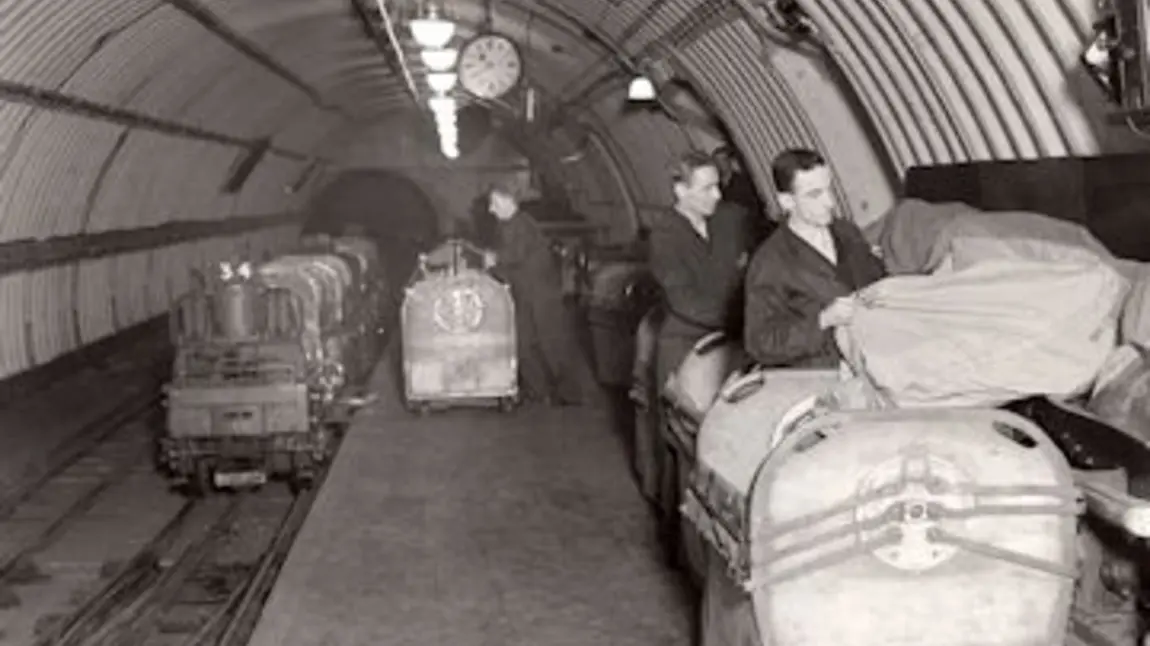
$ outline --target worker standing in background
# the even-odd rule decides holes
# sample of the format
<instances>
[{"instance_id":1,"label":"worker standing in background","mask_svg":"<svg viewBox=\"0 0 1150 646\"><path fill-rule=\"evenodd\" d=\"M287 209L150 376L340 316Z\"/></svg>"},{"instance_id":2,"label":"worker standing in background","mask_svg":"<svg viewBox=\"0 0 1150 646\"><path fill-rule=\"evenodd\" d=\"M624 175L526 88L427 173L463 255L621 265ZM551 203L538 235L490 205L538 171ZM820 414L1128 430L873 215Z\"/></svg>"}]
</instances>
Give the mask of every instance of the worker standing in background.
<instances>
[{"instance_id":1,"label":"worker standing in background","mask_svg":"<svg viewBox=\"0 0 1150 646\"><path fill-rule=\"evenodd\" d=\"M836 216L832 171L818 152L794 148L778 155L772 164L772 174L778 193L779 203L786 213L786 221L755 253L747 273L744 345L748 353L761 365L781 367L833 368L839 365L840 358L833 328L849 323L855 312L854 292L883 278L886 274L883 262L873 253L860 228L849 218Z\"/></svg>"},{"instance_id":2,"label":"worker standing in background","mask_svg":"<svg viewBox=\"0 0 1150 646\"><path fill-rule=\"evenodd\" d=\"M723 202L739 206L746 211L746 235L750 238L749 246L753 251L774 232L778 224L770 215L756 188L753 180L746 171L736 151L731 146L725 145L718 148L712 153L720 174L720 183Z\"/></svg>"},{"instance_id":3,"label":"worker standing in background","mask_svg":"<svg viewBox=\"0 0 1150 646\"><path fill-rule=\"evenodd\" d=\"M510 284L515 306L520 373L529 397L541 398L554 405L576 405L581 403L582 397L576 364L577 348L563 299L561 276L547 239L531 215L522 209L523 187L515 178L496 183L488 193L488 209L496 220L494 253L489 252L485 262Z\"/></svg>"},{"instance_id":4,"label":"worker standing in background","mask_svg":"<svg viewBox=\"0 0 1150 646\"><path fill-rule=\"evenodd\" d=\"M673 208L652 220L648 243L651 270L663 293L666 317L659 331L654 371L655 387L661 390L672 372L676 370L698 340L709 333L723 331L738 339L741 331L734 324L741 295L743 270L749 253L744 210L721 203L720 174L713 156L692 151L681 158L672 172ZM636 432L636 460L642 492L661 510L667 532L677 521L676 495L667 488L673 475L669 471L669 449L659 437L644 437L658 431L644 428ZM673 535L667 534L664 539L674 541Z\"/></svg>"}]
</instances>

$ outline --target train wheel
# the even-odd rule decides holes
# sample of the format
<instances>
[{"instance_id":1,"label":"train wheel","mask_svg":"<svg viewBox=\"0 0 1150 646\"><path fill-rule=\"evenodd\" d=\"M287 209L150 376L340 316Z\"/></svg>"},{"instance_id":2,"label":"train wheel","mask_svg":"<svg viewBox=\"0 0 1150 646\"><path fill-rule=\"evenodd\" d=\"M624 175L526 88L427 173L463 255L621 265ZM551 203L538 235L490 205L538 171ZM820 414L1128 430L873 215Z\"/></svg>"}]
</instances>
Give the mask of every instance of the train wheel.
<instances>
[{"instance_id":1,"label":"train wheel","mask_svg":"<svg viewBox=\"0 0 1150 646\"><path fill-rule=\"evenodd\" d=\"M514 411L518 403L514 397L504 397L499 399L499 408L502 413L509 413Z\"/></svg>"},{"instance_id":2,"label":"train wheel","mask_svg":"<svg viewBox=\"0 0 1150 646\"><path fill-rule=\"evenodd\" d=\"M314 477L310 474L296 474L290 477L288 484L290 490L293 495L299 495L311 489L314 485Z\"/></svg>"},{"instance_id":3,"label":"train wheel","mask_svg":"<svg viewBox=\"0 0 1150 646\"><path fill-rule=\"evenodd\" d=\"M188 481L184 487L184 491L185 495L195 498L201 498L209 495L212 491L212 475L207 463L200 461L196 461L194 468L193 473L189 475Z\"/></svg>"}]
</instances>

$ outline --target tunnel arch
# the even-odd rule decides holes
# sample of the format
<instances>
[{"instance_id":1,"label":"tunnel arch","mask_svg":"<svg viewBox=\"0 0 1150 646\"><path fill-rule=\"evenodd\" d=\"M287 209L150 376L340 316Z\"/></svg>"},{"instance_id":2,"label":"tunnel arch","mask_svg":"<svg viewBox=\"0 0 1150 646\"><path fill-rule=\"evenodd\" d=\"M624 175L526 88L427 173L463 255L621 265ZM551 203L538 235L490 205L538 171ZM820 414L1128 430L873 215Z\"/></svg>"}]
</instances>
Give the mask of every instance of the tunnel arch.
<instances>
[{"instance_id":1,"label":"tunnel arch","mask_svg":"<svg viewBox=\"0 0 1150 646\"><path fill-rule=\"evenodd\" d=\"M0 29L0 232L0 377L9 376L161 314L186 284L189 269L232 254L281 250L298 236L312 198L350 165L342 151L395 114L415 109L402 76L387 64L386 51L359 21L350 0L91 0L9 0ZM773 32L760 0L496 0L490 4L493 28L511 35L529 56L528 82L541 96L541 118L535 122L508 120L507 135L527 140L536 157L571 160L556 170L591 219L609 226L608 240L627 240L642 219L667 207L666 167L671 157L710 139L700 129L657 113L626 114L620 109L626 81L635 70L688 81L730 131L764 197L774 200L766 169L774 153L799 143L822 148L838 171L840 196L848 211L863 222L886 210L899 191L899 179L880 169L888 165L901 175L910 165L1145 150L1148 142L1104 121L1106 105L1077 63L1096 15L1092 0L893 0L878 4L799 0L827 45L822 53L790 45ZM479 162L412 161L419 153L386 150L373 169L415 173L433 166L438 177ZM486 27L484 0L449 0L450 12L466 35ZM845 93L822 57L829 57L851 90ZM243 166L252 168L244 181L232 181ZM581 99L559 111L564 97Z\"/></svg>"},{"instance_id":2,"label":"tunnel arch","mask_svg":"<svg viewBox=\"0 0 1150 646\"><path fill-rule=\"evenodd\" d=\"M343 170L328 179L310 200L302 228L304 233L320 232L339 233L345 226L359 225L384 248L389 244L409 241L419 244L433 243L439 232L439 214L423 189L410 178L396 172L383 169L360 168Z\"/></svg>"},{"instance_id":3,"label":"tunnel arch","mask_svg":"<svg viewBox=\"0 0 1150 646\"><path fill-rule=\"evenodd\" d=\"M440 231L440 217L433 202L416 182L400 173L383 169L347 169L333 176L316 192L306 209L300 234L321 233L340 235L349 229L357 227L376 241L383 257L385 274L394 295L410 275L419 252L426 250L438 239Z\"/></svg>"}]
</instances>

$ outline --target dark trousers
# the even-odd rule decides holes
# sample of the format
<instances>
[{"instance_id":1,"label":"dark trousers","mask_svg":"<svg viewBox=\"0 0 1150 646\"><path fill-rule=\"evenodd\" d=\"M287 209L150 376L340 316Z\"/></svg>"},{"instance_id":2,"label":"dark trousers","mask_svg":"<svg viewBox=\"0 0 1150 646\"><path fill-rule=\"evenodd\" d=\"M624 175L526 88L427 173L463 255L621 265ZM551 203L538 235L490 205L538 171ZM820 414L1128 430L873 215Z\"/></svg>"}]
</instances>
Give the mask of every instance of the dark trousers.
<instances>
[{"instance_id":1,"label":"dark trousers","mask_svg":"<svg viewBox=\"0 0 1150 646\"><path fill-rule=\"evenodd\" d=\"M540 398L555 397L574 402L581 398L579 377L574 364L578 350L566 307L557 286L554 295L529 293L516 297L516 310L519 368L524 389L529 397Z\"/></svg>"},{"instance_id":2,"label":"dark trousers","mask_svg":"<svg viewBox=\"0 0 1150 646\"><path fill-rule=\"evenodd\" d=\"M670 446L665 436L666 422L661 398L663 390L669 376L676 371L697 340L706 334L706 330L688 329L669 318L660 329L654 363L654 381L652 385L651 412L651 423L637 425L635 440L636 465L643 494L656 505L661 512L672 515L676 512L677 498L674 485L675 475Z\"/></svg>"}]
</instances>

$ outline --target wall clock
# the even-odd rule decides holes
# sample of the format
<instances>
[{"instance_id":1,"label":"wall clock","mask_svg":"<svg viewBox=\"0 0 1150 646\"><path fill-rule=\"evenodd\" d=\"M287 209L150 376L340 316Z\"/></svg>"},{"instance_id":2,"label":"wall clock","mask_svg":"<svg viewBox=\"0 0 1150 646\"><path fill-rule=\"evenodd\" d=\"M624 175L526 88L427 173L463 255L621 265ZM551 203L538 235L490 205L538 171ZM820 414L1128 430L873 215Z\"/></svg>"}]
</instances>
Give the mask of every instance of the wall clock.
<instances>
[{"instance_id":1,"label":"wall clock","mask_svg":"<svg viewBox=\"0 0 1150 646\"><path fill-rule=\"evenodd\" d=\"M503 97L517 85L523 74L523 61L518 47L507 37L497 34L480 34L465 44L462 49L457 65L459 82L466 91L480 98L487 99L497 99Z\"/></svg>"}]
</instances>

